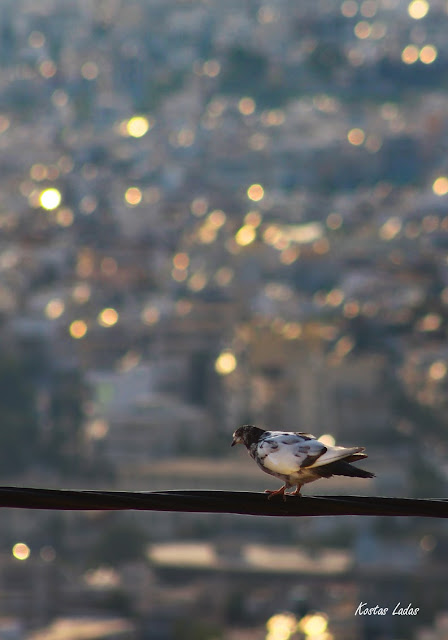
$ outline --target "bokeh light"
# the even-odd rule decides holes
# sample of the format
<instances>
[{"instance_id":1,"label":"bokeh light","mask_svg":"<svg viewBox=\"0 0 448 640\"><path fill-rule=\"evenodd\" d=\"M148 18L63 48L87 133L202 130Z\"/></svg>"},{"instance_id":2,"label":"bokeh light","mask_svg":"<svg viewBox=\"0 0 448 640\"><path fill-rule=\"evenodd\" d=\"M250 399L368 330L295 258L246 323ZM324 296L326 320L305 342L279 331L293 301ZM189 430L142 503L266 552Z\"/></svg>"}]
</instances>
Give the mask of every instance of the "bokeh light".
<instances>
[{"instance_id":1,"label":"bokeh light","mask_svg":"<svg viewBox=\"0 0 448 640\"><path fill-rule=\"evenodd\" d=\"M408 4L408 12L411 18L418 20L424 18L427 14L429 10L429 3L425 0L414 0Z\"/></svg>"},{"instance_id":2,"label":"bokeh light","mask_svg":"<svg viewBox=\"0 0 448 640\"><path fill-rule=\"evenodd\" d=\"M335 438L330 434L324 434L318 438L319 441L326 446L330 447L335 445Z\"/></svg>"},{"instance_id":3,"label":"bokeh light","mask_svg":"<svg viewBox=\"0 0 448 640\"><path fill-rule=\"evenodd\" d=\"M318 637L325 632L328 626L328 618L325 614L321 613L314 613L305 616L299 623L299 629L312 638L317 636Z\"/></svg>"},{"instance_id":4,"label":"bokeh light","mask_svg":"<svg viewBox=\"0 0 448 640\"><path fill-rule=\"evenodd\" d=\"M266 635L266 640L289 640L297 627L297 620L294 614L285 612L273 615L266 623L267 634Z\"/></svg>"},{"instance_id":5,"label":"bokeh light","mask_svg":"<svg viewBox=\"0 0 448 640\"><path fill-rule=\"evenodd\" d=\"M106 327L112 327L117 323L119 319L119 315L117 311L113 308L104 308L98 316L98 322L101 326Z\"/></svg>"},{"instance_id":6,"label":"bokeh light","mask_svg":"<svg viewBox=\"0 0 448 640\"><path fill-rule=\"evenodd\" d=\"M237 359L232 351L226 350L221 353L218 357L215 362L215 369L218 374L223 375L227 375L231 373L236 369L237 365Z\"/></svg>"},{"instance_id":7,"label":"bokeh light","mask_svg":"<svg viewBox=\"0 0 448 640\"><path fill-rule=\"evenodd\" d=\"M76 339L81 339L86 335L87 331L87 324L82 320L74 320L69 327L69 332L72 337Z\"/></svg>"},{"instance_id":8,"label":"bokeh light","mask_svg":"<svg viewBox=\"0 0 448 640\"><path fill-rule=\"evenodd\" d=\"M61 194L59 190L55 188L49 188L41 191L39 198L39 202L41 207L47 210L54 210L60 205L62 198Z\"/></svg>"},{"instance_id":9,"label":"bokeh light","mask_svg":"<svg viewBox=\"0 0 448 640\"><path fill-rule=\"evenodd\" d=\"M249 199L255 202L257 202L263 199L264 195L264 189L261 184L255 183L257 184L253 184L248 188L247 193Z\"/></svg>"},{"instance_id":10,"label":"bokeh light","mask_svg":"<svg viewBox=\"0 0 448 640\"><path fill-rule=\"evenodd\" d=\"M136 206L140 204L142 200L142 194L141 190L137 187L133 186L134 187L130 187L126 190L124 198L126 203L131 206Z\"/></svg>"},{"instance_id":11,"label":"bokeh light","mask_svg":"<svg viewBox=\"0 0 448 640\"><path fill-rule=\"evenodd\" d=\"M445 196L448 192L448 176L438 176L440 177L436 178L432 186L433 191L436 195L441 196Z\"/></svg>"},{"instance_id":12,"label":"bokeh light","mask_svg":"<svg viewBox=\"0 0 448 640\"><path fill-rule=\"evenodd\" d=\"M150 122L147 117L141 115L132 117L126 124L126 129L129 136L136 138L142 137L147 133L150 128Z\"/></svg>"},{"instance_id":13,"label":"bokeh light","mask_svg":"<svg viewBox=\"0 0 448 640\"><path fill-rule=\"evenodd\" d=\"M244 97L239 101L238 106L238 108L241 114L246 115L250 115L254 113L256 106L255 102L252 98L248 97Z\"/></svg>"},{"instance_id":14,"label":"bokeh light","mask_svg":"<svg viewBox=\"0 0 448 640\"><path fill-rule=\"evenodd\" d=\"M160 319L160 313L159 309L155 306L151 305L147 305L143 310L141 314L141 318L144 324L150 326L158 323Z\"/></svg>"},{"instance_id":15,"label":"bokeh light","mask_svg":"<svg viewBox=\"0 0 448 640\"><path fill-rule=\"evenodd\" d=\"M355 16L357 14L358 10L358 3L354 0L344 0L344 1L341 5L341 12L343 16L347 18L351 18Z\"/></svg>"},{"instance_id":16,"label":"bokeh light","mask_svg":"<svg viewBox=\"0 0 448 640\"><path fill-rule=\"evenodd\" d=\"M56 298L50 301L49 301L45 308L45 313L48 318L53 319L57 319L63 314L65 309L65 304L60 298Z\"/></svg>"},{"instance_id":17,"label":"bokeh light","mask_svg":"<svg viewBox=\"0 0 448 640\"><path fill-rule=\"evenodd\" d=\"M89 61L82 65L81 70L81 74L84 79L91 81L97 78L99 71L98 65L95 62Z\"/></svg>"},{"instance_id":18,"label":"bokeh light","mask_svg":"<svg viewBox=\"0 0 448 640\"><path fill-rule=\"evenodd\" d=\"M436 60L438 53L436 47L432 45L426 45L420 50L419 57L420 61L425 64L432 64Z\"/></svg>"},{"instance_id":19,"label":"bokeh light","mask_svg":"<svg viewBox=\"0 0 448 640\"><path fill-rule=\"evenodd\" d=\"M348 141L354 146L358 146L362 145L365 139L365 133L362 129L358 128L353 128L348 132L347 137Z\"/></svg>"},{"instance_id":20,"label":"bokeh light","mask_svg":"<svg viewBox=\"0 0 448 640\"><path fill-rule=\"evenodd\" d=\"M28 545L22 542L15 543L12 549L12 555L17 559L23 561L28 559L31 553L31 551Z\"/></svg>"},{"instance_id":21,"label":"bokeh light","mask_svg":"<svg viewBox=\"0 0 448 640\"><path fill-rule=\"evenodd\" d=\"M413 64L419 59L420 51L418 47L414 45L407 45L403 50L401 56L402 61L406 64Z\"/></svg>"},{"instance_id":22,"label":"bokeh light","mask_svg":"<svg viewBox=\"0 0 448 640\"><path fill-rule=\"evenodd\" d=\"M177 253L173 258L173 266L177 269L184 270L188 268L190 261L188 254L181 252L182 253Z\"/></svg>"},{"instance_id":23,"label":"bokeh light","mask_svg":"<svg viewBox=\"0 0 448 640\"><path fill-rule=\"evenodd\" d=\"M447 367L445 363L441 361L436 361L430 366L429 371L429 376L432 380L439 381L446 377L447 371Z\"/></svg>"},{"instance_id":24,"label":"bokeh light","mask_svg":"<svg viewBox=\"0 0 448 640\"><path fill-rule=\"evenodd\" d=\"M255 240L256 236L256 231L254 227L250 225L245 225L240 228L237 232L235 236L235 240L239 246L247 246Z\"/></svg>"}]
</instances>

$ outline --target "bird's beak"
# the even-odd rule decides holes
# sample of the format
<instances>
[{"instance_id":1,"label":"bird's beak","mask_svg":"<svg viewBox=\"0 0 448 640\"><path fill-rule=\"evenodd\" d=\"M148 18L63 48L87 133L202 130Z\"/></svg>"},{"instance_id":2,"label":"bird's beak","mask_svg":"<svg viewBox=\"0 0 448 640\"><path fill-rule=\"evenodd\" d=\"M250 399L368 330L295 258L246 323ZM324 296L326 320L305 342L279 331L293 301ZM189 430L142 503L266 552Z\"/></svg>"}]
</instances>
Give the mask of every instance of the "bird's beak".
<instances>
[{"instance_id":1,"label":"bird's beak","mask_svg":"<svg viewBox=\"0 0 448 640\"><path fill-rule=\"evenodd\" d=\"M235 446L237 443L238 442L234 439L233 438L231 445L231 447Z\"/></svg>"}]
</instances>

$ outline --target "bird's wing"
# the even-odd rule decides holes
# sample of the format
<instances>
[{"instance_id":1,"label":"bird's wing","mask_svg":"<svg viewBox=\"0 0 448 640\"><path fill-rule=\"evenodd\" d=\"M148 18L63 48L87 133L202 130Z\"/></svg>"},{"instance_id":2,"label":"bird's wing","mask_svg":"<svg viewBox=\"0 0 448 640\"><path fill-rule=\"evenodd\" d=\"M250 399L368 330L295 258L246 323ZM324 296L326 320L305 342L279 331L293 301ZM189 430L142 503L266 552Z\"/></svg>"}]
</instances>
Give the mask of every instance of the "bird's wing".
<instances>
[{"instance_id":1,"label":"bird's wing","mask_svg":"<svg viewBox=\"0 0 448 640\"><path fill-rule=\"evenodd\" d=\"M339 460L345 460L350 462L367 457L367 455L362 453L364 451L364 447L353 447L349 448L338 446L327 446L325 451L311 466L316 467L326 465Z\"/></svg>"},{"instance_id":2,"label":"bird's wing","mask_svg":"<svg viewBox=\"0 0 448 640\"><path fill-rule=\"evenodd\" d=\"M322 443L306 434L278 432L266 432L259 441L257 448L256 454L259 461L262 466L272 471L286 475L294 474L302 468L313 466L320 457L327 451L327 447Z\"/></svg>"}]
</instances>

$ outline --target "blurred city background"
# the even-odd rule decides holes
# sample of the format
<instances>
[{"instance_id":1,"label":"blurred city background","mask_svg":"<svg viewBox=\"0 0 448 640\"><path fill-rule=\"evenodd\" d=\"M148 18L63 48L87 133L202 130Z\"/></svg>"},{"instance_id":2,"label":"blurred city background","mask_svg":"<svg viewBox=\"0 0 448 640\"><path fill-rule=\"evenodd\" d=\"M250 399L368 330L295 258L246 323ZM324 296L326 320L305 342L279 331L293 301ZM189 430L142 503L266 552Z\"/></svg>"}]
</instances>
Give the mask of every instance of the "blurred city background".
<instances>
[{"instance_id":1,"label":"blurred city background","mask_svg":"<svg viewBox=\"0 0 448 640\"><path fill-rule=\"evenodd\" d=\"M445 497L448 483L448 343L448 3L441 0L0 0L0 478L3 485L132 490L194 489L261 490L279 488L279 482L261 473L243 448L229 449L234 427L246 423L332 436L341 444L366 446L370 457L363 466L377 474L374 480L334 478L305 487L304 493ZM162 640L440 640L448 638L448 528L442 520L357 517L285 518L173 513L66 513L7 510L0 514L0 638L10 640L85 640L107 638ZM360 602L389 607L389 616L354 616ZM417 616L390 616L396 603L420 608Z\"/></svg>"}]
</instances>

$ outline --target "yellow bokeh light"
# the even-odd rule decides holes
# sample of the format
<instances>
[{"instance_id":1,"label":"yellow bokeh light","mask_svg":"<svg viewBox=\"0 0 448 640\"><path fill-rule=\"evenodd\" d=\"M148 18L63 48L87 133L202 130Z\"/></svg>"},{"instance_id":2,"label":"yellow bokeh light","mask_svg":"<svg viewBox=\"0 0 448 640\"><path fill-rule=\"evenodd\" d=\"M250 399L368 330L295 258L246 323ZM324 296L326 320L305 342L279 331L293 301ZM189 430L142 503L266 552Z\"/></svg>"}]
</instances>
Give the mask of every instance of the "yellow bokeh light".
<instances>
[{"instance_id":1,"label":"yellow bokeh light","mask_svg":"<svg viewBox=\"0 0 448 640\"><path fill-rule=\"evenodd\" d=\"M420 331L427 332L435 331L439 329L442 323L442 319L440 315L436 313L429 313L422 317L418 323L418 328Z\"/></svg>"},{"instance_id":2,"label":"yellow bokeh light","mask_svg":"<svg viewBox=\"0 0 448 640\"><path fill-rule=\"evenodd\" d=\"M319 255L323 255L329 251L330 249L330 243L328 239L326 238L322 238L313 243L312 247L313 251Z\"/></svg>"},{"instance_id":3,"label":"yellow bokeh light","mask_svg":"<svg viewBox=\"0 0 448 640\"><path fill-rule=\"evenodd\" d=\"M328 624L328 617L324 614L317 613L315 614L310 614L306 616L301 620L299 624L299 628L307 635L311 637L318 636L326 631Z\"/></svg>"},{"instance_id":4,"label":"yellow bokeh light","mask_svg":"<svg viewBox=\"0 0 448 640\"><path fill-rule=\"evenodd\" d=\"M231 268L227 267L221 267L215 274L214 278L217 284L224 287L229 285L232 280L234 276L234 272Z\"/></svg>"},{"instance_id":5,"label":"yellow bokeh light","mask_svg":"<svg viewBox=\"0 0 448 640\"><path fill-rule=\"evenodd\" d=\"M199 271L192 275L188 282L188 287L191 291L195 292L199 292L206 286L207 282L207 276L203 272Z\"/></svg>"},{"instance_id":6,"label":"yellow bokeh light","mask_svg":"<svg viewBox=\"0 0 448 640\"><path fill-rule=\"evenodd\" d=\"M435 195L441 196L445 196L448 192L448 177L446 176L439 176L434 182L432 186L433 191Z\"/></svg>"},{"instance_id":7,"label":"yellow bokeh light","mask_svg":"<svg viewBox=\"0 0 448 640\"><path fill-rule=\"evenodd\" d=\"M91 293L91 289L90 285L84 282L76 284L74 288L72 293L72 297L75 302L79 304L84 304L90 299Z\"/></svg>"},{"instance_id":8,"label":"yellow bokeh light","mask_svg":"<svg viewBox=\"0 0 448 640\"><path fill-rule=\"evenodd\" d=\"M438 53L436 48L432 45L426 45L420 50L419 57L421 62L425 64L432 64L436 60Z\"/></svg>"},{"instance_id":9,"label":"yellow bokeh light","mask_svg":"<svg viewBox=\"0 0 448 640\"><path fill-rule=\"evenodd\" d=\"M344 300L344 293L342 290L338 289L333 289L327 294L326 299L326 303L330 306L335 307L339 307L337 306L341 305Z\"/></svg>"},{"instance_id":10,"label":"yellow bokeh light","mask_svg":"<svg viewBox=\"0 0 448 640\"><path fill-rule=\"evenodd\" d=\"M389 241L396 237L402 228L402 223L400 219L396 216L392 216L380 227L379 232L379 237L384 240Z\"/></svg>"},{"instance_id":11,"label":"yellow bokeh light","mask_svg":"<svg viewBox=\"0 0 448 640\"><path fill-rule=\"evenodd\" d=\"M105 327L109 327L113 326L118 322L119 316L118 312L113 308L104 308L98 316L98 322L101 326Z\"/></svg>"},{"instance_id":12,"label":"yellow bokeh light","mask_svg":"<svg viewBox=\"0 0 448 640\"><path fill-rule=\"evenodd\" d=\"M41 181L46 179L47 175L47 167L42 164L38 163L33 165L32 166L30 170L30 176L33 180L37 181Z\"/></svg>"},{"instance_id":13,"label":"yellow bokeh light","mask_svg":"<svg viewBox=\"0 0 448 640\"><path fill-rule=\"evenodd\" d=\"M160 318L160 312L158 308L154 306L148 305L142 310L141 316L143 323L149 326L156 324Z\"/></svg>"},{"instance_id":14,"label":"yellow bokeh light","mask_svg":"<svg viewBox=\"0 0 448 640\"><path fill-rule=\"evenodd\" d=\"M55 75L57 71L57 67L55 63L51 60L44 60L40 63L39 68L39 72L42 76L43 77L47 79L51 78Z\"/></svg>"},{"instance_id":15,"label":"yellow bokeh light","mask_svg":"<svg viewBox=\"0 0 448 640\"><path fill-rule=\"evenodd\" d=\"M49 188L41 191L39 198L39 202L41 207L47 210L54 210L60 205L62 198L61 194L59 190L55 188Z\"/></svg>"},{"instance_id":16,"label":"yellow bokeh light","mask_svg":"<svg viewBox=\"0 0 448 640\"><path fill-rule=\"evenodd\" d=\"M93 80L97 78L99 71L98 65L95 62L89 61L85 63L84 63L81 68L81 74L83 78L89 80Z\"/></svg>"},{"instance_id":17,"label":"yellow bokeh light","mask_svg":"<svg viewBox=\"0 0 448 640\"><path fill-rule=\"evenodd\" d=\"M173 265L176 269L183 270L187 269L189 265L190 261L188 254L184 253L177 253L173 258Z\"/></svg>"},{"instance_id":18,"label":"yellow bokeh light","mask_svg":"<svg viewBox=\"0 0 448 640\"><path fill-rule=\"evenodd\" d=\"M173 133L170 137L170 141L173 146L182 147L186 148L190 146L194 143L196 135L194 131L187 127L182 127L177 133Z\"/></svg>"},{"instance_id":19,"label":"yellow bokeh light","mask_svg":"<svg viewBox=\"0 0 448 640\"><path fill-rule=\"evenodd\" d=\"M251 149L255 151L260 151L265 148L267 143L268 143L268 139L265 135L258 133L254 133L249 139L248 144Z\"/></svg>"},{"instance_id":20,"label":"yellow bokeh light","mask_svg":"<svg viewBox=\"0 0 448 640\"><path fill-rule=\"evenodd\" d=\"M234 354L231 351L227 350L221 353L218 357L215 362L215 369L218 374L223 375L227 375L233 372L236 368L237 364L237 360Z\"/></svg>"},{"instance_id":21,"label":"yellow bokeh light","mask_svg":"<svg viewBox=\"0 0 448 640\"><path fill-rule=\"evenodd\" d=\"M193 215L200 217L204 216L207 212L209 204L207 199L203 197L198 197L193 200L190 206L190 209Z\"/></svg>"},{"instance_id":22,"label":"yellow bokeh light","mask_svg":"<svg viewBox=\"0 0 448 640\"><path fill-rule=\"evenodd\" d=\"M383 143L381 137L376 134L372 134L367 137L365 144L366 149L371 153L375 153L379 151L381 148Z\"/></svg>"},{"instance_id":23,"label":"yellow bokeh light","mask_svg":"<svg viewBox=\"0 0 448 640\"><path fill-rule=\"evenodd\" d=\"M437 230L439 227L440 222L438 217L434 215L428 215L423 218L422 223L422 228L425 233L431 233Z\"/></svg>"},{"instance_id":24,"label":"yellow bokeh light","mask_svg":"<svg viewBox=\"0 0 448 640\"><path fill-rule=\"evenodd\" d=\"M218 60L214 59L210 59L205 62L203 66L202 70L204 74L205 75L211 78L218 76L221 70L221 66Z\"/></svg>"},{"instance_id":25,"label":"yellow bokeh light","mask_svg":"<svg viewBox=\"0 0 448 640\"><path fill-rule=\"evenodd\" d=\"M408 12L411 18L418 20L424 18L427 14L429 10L429 3L425 0L413 0L408 6Z\"/></svg>"},{"instance_id":26,"label":"yellow bokeh light","mask_svg":"<svg viewBox=\"0 0 448 640\"><path fill-rule=\"evenodd\" d=\"M81 249L78 254L76 269L77 275L83 278L86 278L92 275L94 271L95 265L94 255L92 249Z\"/></svg>"},{"instance_id":27,"label":"yellow bokeh light","mask_svg":"<svg viewBox=\"0 0 448 640\"><path fill-rule=\"evenodd\" d=\"M52 319L56 319L60 317L64 313L65 307L64 303L60 298L56 298L50 301L49 301L45 308L45 313L48 318Z\"/></svg>"},{"instance_id":28,"label":"yellow bokeh light","mask_svg":"<svg viewBox=\"0 0 448 640\"><path fill-rule=\"evenodd\" d=\"M267 631L266 640L289 640L297 627L297 620L294 614L289 613L274 614L267 622L266 625Z\"/></svg>"},{"instance_id":29,"label":"yellow bokeh light","mask_svg":"<svg viewBox=\"0 0 448 640\"><path fill-rule=\"evenodd\" d=\"M376 14L378 9L378 5L376 1L377 0L364 0L364 1L361 6L360 10L362 15L367 18L373 18Z\"/></svg>"},{"instance_id":30,"label":"yellow bokeh light","mask_svg":"<svg viewBox=\"0 0 448 640\"><path fill-rule=\"evenodd\" d=\"M256 231L254 227L250 225L245 225L239 229L235 235L235 239L236 243L240 246L247 246L255 240L256 236Z\"/></svg>"},{"instance_id":31,"label":"yellow bokeh light","mask_svg":"<svg viewBox=\"0 0 448 640\"><path fill-rule=\"evenodd\" d=\"M342 3L341 8L341 12L344 17L351 18L355 16L358 11L358 5L356 1L354 0L346 0Z\"/></svg>"},{"instance_id":32,"label":"yellow bokeh light","mask_svg":"<svg viewBox=\"0 0 448 640\"><path fill-rule=\"evenodd\" d=\"M270 127L281 126L285 121L285 114L283 110L279 109L271 109L273 110L264 111L261 115L261 121L264 126Z\"/></svg>"},{"instance_id":33,"label":"yellow bokeh light","mask_svg":"<svg viewBox=\"0 0 448 640\"><path fill-rule=\"evenodd\" d=\"M442 380L446 376L447 372L447 367L444 362L440 361L436 361L430 366L429 371L429 377L433 380L437 381Z\"/></svg>"},{"instance_id":34,"label":"yellow bokeh light","mask_svg":"<svg viewBox=\"0 0 448 640\"><path fill-rule=\"evenodd\" d=\"M330 447L335 445L335 438L330 434L324 434L318 438L319 442L320 442L326 446Z\"/></svg>"},{"instance_id":35,"label":"yellow bokeh light","mask_svg":"<svg viewBox=\"0 0 448 640\"><path fill-rule=\"evenodd\" d=\"M216 241L217 233L217 229L209 224L203 224L198 231L198 237L201 243L206 244L211 244Z\"/></svg>"},{"instance_id":36,"label":"yellow bokeh light","mask_svg":"<svg viewBox=\"0 0 448 640\"><path fill-rule=\"evenodd\" d=\"M63 227L68 227L72 225L74 221L74 213L69 207L65 207L58 210L56 214L56 220L57 224Z\"/></svg>"},{"instance_id":37,"label":"yellow bokeh light","mask_svg":"<svg viewBox=\"0 0 448 640\"><path fill-rule=\"evenodd\" d=\"M178 282L182 282L186 280L188 275L187 271L174 268L171 273L173 279Z\"/></svg>"},{"instance_id":38,"label":"yellow bokeh light","mask_svg":"<svg viewBox=\"0 0 448 640\"><path fill-rule=\"evenodd\" d=\"M245 224L253 226L255 228L259 226L262 220L262 217L259 211L253 210L251 210L246 214L244 218L244 222Z\"/></svg>"},{"instance_id":39,"label":"yellow bokeh light","mask_svg":"<svg viewBox=\"0 0 448 640\"><path fill-rule=\"evenodd\" d=\"M131 206L136 206L141 203L142 198L142 194L141 190L137 187L133 186L134 187L130 187L126 190L124 198L127 204Z\"/></svg>"},{"instance_id":40,"label":"yellow bokeh light","mask_svg":"<svg viewBox=\"0 0 448 640\"><path fill-rule=\"evenodd\" d=\"M176 303L176 313L181 316L185 316L189 314L193 307L192 303L189 300L181 299Z\"/></svg>"},{"instance_id":41,"label":"yellow bokeh light","mask_svg":"<svg viewBox=\"0 0 448 640\"><path fill-rule=\"evenodd\" d=\"M43 47L46 41L45 37L41 32L37 31L32 31L28 39L28 44L33 48L39 48Z\"/></svg>"},{"instance_id":42,"label":"yellow bokeh light","mask_svg":"<svg viewBox=\"0 0 448 640\"><path fill-rule=\"evenodd\" d=\"M412 64L416 62L419 58L420 50L414 45L407 45L403 50L401 56L402 61L406 64Z\"/></svg>"},{"instance_id":43,"label":"yellow bokeh light","mask_svg":"<svg viewBox=\"0 0 448 640\"><path fill-rule=\"evenodd\" d=\"M298 323L294 322L290 322L285 324L282 330L283 337L288 340L295 340L299 338L302 334L302 326Z\"/></svg>"},{"instance_id":44,"label":"yellow bokeh light","mask_svg":"<svg viewBox=\"0 0 448 640\"><path fill-rule=\"evenodd\" d=\"M360 308L358 302L354 301L350 301L346 303L345 302L343 309L343 313L345 317L350 318L354 318L358 316L360 311ZM341 338L342 341L345 338Z\"/></svg>"},{"instance_id":45,"label":"yellow bokeh light","mask_svg":"<svg viewBox=\"0 0 448 640\"><path fill-rule=\"evenodd\" d=\"M81 339L86 335L87 331L87 327L86 323L82 320L75 320L70 324L69 331L71 336L75 339Z\"/></svg>"},{"instance_id":46,"label":"yellow bokeh light","mask_svg":"<svg viewBox=\"0 0 448 640\"><path fill-rule=\"evenodd\" d=\"M298 258L300 254L300 250L296 247L288 247L281 251L280 257L280 261L282 264L289 265L293 264Z\"/></svg>"},{"instance_id":47,"label":"yellow bokeh light","mask_svg":"<svg viewBox=\"0 0 448 640\"><path fill-rule=\"evenodd\" d=\"M372 30L371 26L368 22L364 21L360 21L355 25L354 32L357 38L360 39L368 39L371 34L371 30Z\"/></svg>"},{"instance_id":48,"label":"yellow bokeh light","mask_svg":"<svg viewBox=\"0 0 448 640\"><path fill-rule=\"evenodd\" d=\"M248 188L247 193L248 198L253 201L257 202L263 199L264 195L264 190L262 186L260 184L256 183L257 184L253 184Z\"/></svg>"},{"instance_id":49,"label":"yellow bokeh light","mask_svg":"<svg viewBox=\"0 0 448 640\"><path fill-rule=\"evenodd\" d=\"M65 107L68 103L69 98L66 92L60 89L56 89L52 94L51 98L52 102L55 106L60 108Z\"/></svg>"},{"instance_id":50,"label":"yellow bokeh light","mask_svg":"<svg viewBox=\"0 0 448 640\"><path fill-rule=\"evenodd\" d=\"M362 129L358 128L353 128L348 132L347 137L349 143L355 146L359 146L362 145L365 139L365 133Z\"/></svg>"},{"instance_id":51,"label":"yellow bokeh light","mask_svg":"<svg viewBox=\"0 0 448 640\"><path fill-rule=\"evenodd\" d=\"M227 219L226 214L221 210L214 210L207 216L207 224L217 229L218 229L224 225Z\"/></svg>"},{"instance_id":52,"label":"yellow bokeh light","mask_svg":"<svg viewBox=\"0 0 448 640\"><path fill-rule=\"evenodd\" d=\"M241 114L246 115L250 115L254 113L256 106L255 102L252 98L248 97L244 97L239 101L238 106L238 108Z\"/></svg>"},{"instance_id":53,"label":"yellow bokeh light","mask_svg":"<svg viewBox=\"0 0 448 640\"><path fill-rule=\"evenodd\" d=\"M30 557L31 551L28 545L24 543L20 542L14 545L12 549L12 553L15 558L19 560L26 560Z\"/></svg>"},{"instance_id":54,"label":"yellow bokeh light","mask_svg":"<svg viewBox=\"0 0 448 640\"><path fill-rule=\"evenodd\" d=\"M86 434L89 439L94 440L100 440L104 438L107 434L109 430L109 425L107 421L103 418L96 418L86 425Z\"/></svg>"},{"instance_id":55,"label":"yellow bokeh light","mask_svg":"<svg viewBox=\"0 0 448 640\"><path fill-rule=\"evenodd\" d=\"M4 133L9 127L10 126L10 122L9 118L3 115L0 115L0 134Z\"/></svg>"},{"instance_id":56,"label":"yellow bokeh light","mask_svg":"<svg viewBox=\"0 0 448 640\"><path fill-rule=\"evenodd\" d=\"M326 220L326 224L328 228L334 231L340 229L343 223L343 220L342 215L336 212L333 212L328 215Z\"/></svg>"},{"instance_id":57,"label":"yellow bokeh light","mask_svg":"<svg viewBox=\"0 0 448 640\"><path fill-rule=\"evenodd\" d=\"M96 197L91 195L87 195L81 199L79 207L82 213L88 215L94 212L98 205L98 201Z\"/></svg>"}]
</instances>

